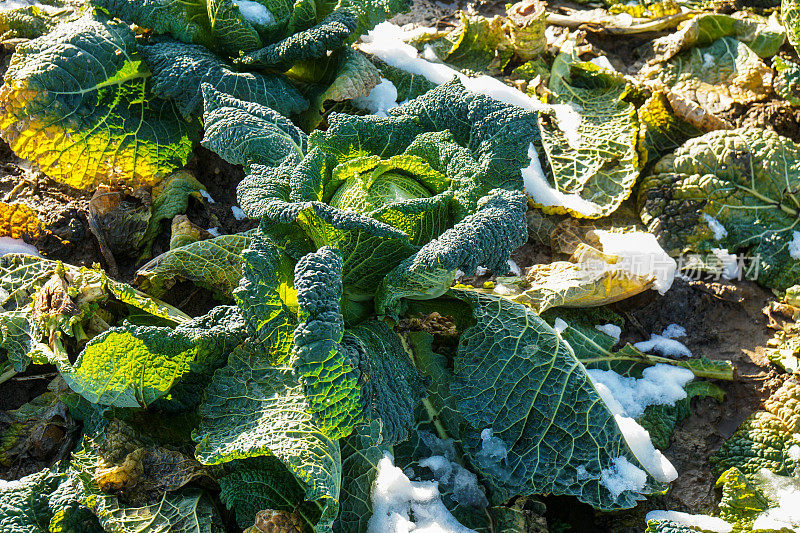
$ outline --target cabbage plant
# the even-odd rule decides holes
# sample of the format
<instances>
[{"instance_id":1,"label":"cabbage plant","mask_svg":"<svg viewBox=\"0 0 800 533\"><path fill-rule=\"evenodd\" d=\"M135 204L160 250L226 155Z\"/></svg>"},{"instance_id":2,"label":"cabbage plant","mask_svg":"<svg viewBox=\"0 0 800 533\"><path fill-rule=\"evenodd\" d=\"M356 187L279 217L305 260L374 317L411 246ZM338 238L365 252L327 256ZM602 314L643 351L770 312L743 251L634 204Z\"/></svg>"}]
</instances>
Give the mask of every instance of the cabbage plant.
<instances>
[{"instance_id":1,"label":"cabbage plant","mask_svg":"<svg viewBox=\"0 0 800 533\"><path fill-rule=\"evenodd\" d=\"M238 98L266 105L287 116L307 111L310 97L316 102L326 86L348 84L349 93L327 95L334 100L366 95L379 80L376 68L346 45L390 15L408 8L405 0L332 2L232 1L98 0L82 18L59 25L50 33L18 46L0 92L0 134L18 156L35 161L48 176L80 189L92 189L99 183L122 177L132 186L155 184L173 170L185 164L200 134L202 106L201 83L207 83Z\"/></svg>"}]
</instances>

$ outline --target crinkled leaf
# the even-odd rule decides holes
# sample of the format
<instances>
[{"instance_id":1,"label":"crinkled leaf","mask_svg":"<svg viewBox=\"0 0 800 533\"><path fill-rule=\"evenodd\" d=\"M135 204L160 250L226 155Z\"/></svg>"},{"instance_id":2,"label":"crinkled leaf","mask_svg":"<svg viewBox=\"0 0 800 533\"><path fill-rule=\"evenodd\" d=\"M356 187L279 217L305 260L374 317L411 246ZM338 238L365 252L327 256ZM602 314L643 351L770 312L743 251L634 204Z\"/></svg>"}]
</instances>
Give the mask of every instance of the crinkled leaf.
<instances>
[{"instance_id":1,"label":"crinkled leaf","mask_svg":"<svg viewBox=\"0 0 800 533\"><path fill-rule=\"evenodd\" d=\"M675 115L666 96L660 92L654 92L637 111L640 125L638 144L638 151L643 164L657 161L663 155L679 147L688 139L702 135L702 131L690 123Z\"/></svg>"},{"instance_id":2,"label":"crinkled leaf","mask_svg":"<svg viewBox=\"0 0 800 533\"><path fill-rule=\"evenodd\" d=\"M242 100L220 92L210 84L203 84L204 112L204 122L205 132L202 144L216 153L230 163L243 165L247 171L255 163L276 166L283 162L294 163L305 155L307 138L292 122L272 109L261 104ZM247 213L247 208L243 203L243 207Z\"/></svg>"},{"instance_id":3,"label":"crinkled leaf","mask_svg":"<svg viewBox=\"0 0 800 533\"><path fill-rule=\"evenodd\" d=\"M302 385L292 377L293 371L290 367L270 366L257 346L245 344L232 353L227 366L216 372L206 392L206 398L200 409L201 423L194 437L198 443L195 454L203 464L217 464L239 459L268 455L275 456L291 471L304 488L306 500L317 501L322 510L317 527L320 531L329 526L337 514L341 477L341 457L338 443L330 439L314 424Z\"/></svg>"},{"instance_id":4,"label":"crinkled leaf","mask_svg":"<svg viewBox=\"0 0 800 533\"><path fill-rule=\"evenodd\" d=\"M211 48L215 42L208 15L206 0L92 0L92 4L125 21L145 28L149 28L158 34L166 33L183 42L199 44Z\"/></svg>"},{"instance_id":5,"label":"crinkled leaf","mask_svg":"<svg viewBox=\"0 0 800 533\"><path fill-rule=\"evenodd\" d=\"M202 355L207 358L214 357L205 352L225 352L231 348L227 341L244 325L233 307L227 316L219 316L215 309L211 312L214 319L210 325L205 317L200 317L175 328L152 326L134 326L128 325L112 328L91 340L86 346L72 367L62 364L60 371L70 387L91 402L118 407L132 407L147 406L170 391L173 385L192 370L192 364Z\"/></svg>"},{"instance_id":6,"label":"crinkled leaf","mask_svg":"<svg viewBox=\"0 0 800 533\"><path fill-rule=\"evenodd\" d=\"M137 282L141 289L155 296L162 296L177 280L189 280L202 287L208 288L225 297L232 297L232 292L239 285L243 262L242 252L250 246L250 234L225 235L195 242L163 253L139 268L136 274Z\"/></svg>"},{"instance_id":7,"label":"crinkled leaf","mask_svg":"<svg viewBox=\"0 0 800 533\"><path fill-rule=\"evenodd\" d=\"M639 126L634 105L626 100L629 90L628 82L620 76L589 63L580 63L573 51L566 50L559 54L553 64L549 86L557 103L571 105L580 114L580 123L577 127L578 144L570 140L548 115L540 115L542 142L551 170L554 187L565 194L576 195L590 204L585 212L572 214L594 218L612 213L630 194L641 167L636 145Z\"/></svg>"},{"instance_id":8,"label":"crinkled leaf","mask_svg":"<svg viewBox=\"0 0 800 533\"><path fill-rule=\"evenodd\" d=\"M777 73L773 83L773 87L778 96L784 98L787 102L793 106L800 106L800 66L796 63L785 60L776 56L773 60L773 67Z\"/></svg>"},{"instance_id":9,"label":"crinkled leaf","mask_svg":"<svg viewBox=\"0 0 800 533\"><path fill-rule=\"evenodd\" d=\"M19 239L23 237L36 238L40 236L44 230L44 226L38 216L37 212L25 204L0 202L0 237L10 237L15 239Z\"/></svg>"},{"instance_id":10,"label":"crinkled leaf","mask_svg":"<svg viewBox=\"0 0 800 533\"><path fill-rule=\"evenodd\" d=\"M498 297L453 289L451 294L471 305L476 324L462 332L454 362L454 382L449 386L460 412L476 437L487 427L508 446L507 461L494 468L480 468L482 474L508 494L569 494L600 509L618 509L634 506L641 495L627 489L615 497L599 483L601 470L608 468L616 457L624 457L641 469L641 464L629 449L612 414L602 401L581 364L558 334L528 308ZM649 477L643 491L657 490L658 484ZM588 475L579 477L576 469L583 465Z\"/></svg>"},{"instance_id":11,"label":"crinkled leaf","mask_svg":"<svg viewBox=\"0 0 800 533\"><path fill-rule=\"evenodd\" d=\"M656 164L651 175L640 183L638 202L642 219L650 231L656 234L668 253L673 254L690 251L708 253L717 248L726 248L732 253L745 253L752 258L758 282L770 288L785 289L796 283L800 272L800 261L790 256L788 246L794 237L800 205L796 192L800 184L800 145L769 130L739 129L713 132L689 141ZM710 224L720 224L727 233L718 240Z\"/></svg>"},{"instance_id":12,"label":"crinkled leaf","mask_svg":"<svg viewBox=\"0 0 800 533\"><path fill-rule=\"evenodd\" d=\"M154 187L151 194L152 203L151 208L151 215L149 219L147 229L140 239L138 245L140 247L145 247L145 256L149 256L152 242L161 231L161 223L165 220L170 220L177 215L185 213L188 207L189 198L202 199L201 191L207 190L189 171L180 170L168 176L165 180Z\"/></svg>"},{"instance_id":13,"label":"crinkled leaf","mask_svg":"<svg viewBox=\"0 0 800 533\"><path fill-rule=\"evenodd\" d=\"M216 41L217 48L223 53L230 56L236 56L241 52L250 52L261 47L262 43L258 33L251 23L245 19L238 6L233 0L206 0L210 25Z\"/></svg>"},{"instance_id":14,"label":"crinkled leaf","mask_svg":"<svg viewBox=\"0 0 800 533\"><path fill-rule=\"evenodd\" d=\"M342 259L334 249L323 247L318 250L301 258L294 269L300 322L294 332L294 349L292 363L304 386L309 412L313 413L315 422L322 431L332 439L338 439L351 433L354 426L361 421L361 390L359 386L358 347L350 343L343 343L344 325L340 305L342 293Z\"/></svg>"},{"instance_id":15,"label":"crinkled leaf","mask_svg":"<svg viewBox=\"0 0 800 533\"><path fill-rule=\"evenodd\" d=\"M747 45L731 37L723 37L704 47L693 48L677 55L667 62L653 65L642 72L640 77L649 85L659 89L665 87L697 103L705 110L715 114L726 111L736 103L746 104L765 99L771 90L772 72Z\"/></svg>"},{"instance_id":16,"label":"crinkled leaf","mask_svg":"<svg viewBox=\"0 0 800 533\"><path fill-rule=\"evenodd\" d=\"M278 74L267 74L244 72L237 72L202 46L181 43L176 41L167 40L138 48L153 74L153 94L174 101L183 115L189 119L203 112L203 96L201 87L204 82L212 85L216 91L246 102L251 102L271 108L285 116L303 111L307 106L307 102L285 76Z\"/></svg>"},{"instance_id":17,"label":"crinkled leaf","mask_svg":"<svg viewBox=\"0 0 800 533\"><path fill-rule=\"evenodd\" d=\"M16 49L15 59L5 75L5 84L0 90L0 128L3 137L20 157L36 161L49 176L76 188L88 189L112 178L124 178L131 186L155 184L174 169L183 165L191 152L200 125L195 121L188 122L181 117L174 104L150 95L150 73L138 54L133 33L126 24L110 21L100 14L96 19L88 15L78 21L60 26L50 34L22 45ZM74 51L70 54L59 53L66 47Z\"/></svg>"},{"instance_id":18,"label":"crinkled leaf","mask_svg":"<svg viewBox=\"0 0 800 533\"><path fill-rule=\"evenodd\" d=\"M782 20L789 42L794 46L795 50L800 51L800 3L796 0L782 0L781 5L781 14Z\"/></svg>"}]
</instances>

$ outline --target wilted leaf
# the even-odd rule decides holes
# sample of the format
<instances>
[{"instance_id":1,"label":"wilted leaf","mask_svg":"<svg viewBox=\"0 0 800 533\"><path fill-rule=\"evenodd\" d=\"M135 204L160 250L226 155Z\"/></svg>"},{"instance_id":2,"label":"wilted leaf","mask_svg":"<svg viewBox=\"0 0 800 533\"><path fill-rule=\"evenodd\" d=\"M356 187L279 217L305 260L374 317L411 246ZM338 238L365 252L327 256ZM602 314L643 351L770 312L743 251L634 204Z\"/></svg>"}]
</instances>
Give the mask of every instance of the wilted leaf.
<instances>
[{"instance_id":1,"label":"wilted leaf","mask_svg":"<svg viewBox=\"0 0 800 533\"><path fill-rule=\"evenodd\" d=\"M26 205L17 203L11 204L0 202L0 237L10 237L15 239L19 239L24 237L35 238L39 237L44 230L43 224L38 217L37 212Z\"/></svg>"}]
</instances>

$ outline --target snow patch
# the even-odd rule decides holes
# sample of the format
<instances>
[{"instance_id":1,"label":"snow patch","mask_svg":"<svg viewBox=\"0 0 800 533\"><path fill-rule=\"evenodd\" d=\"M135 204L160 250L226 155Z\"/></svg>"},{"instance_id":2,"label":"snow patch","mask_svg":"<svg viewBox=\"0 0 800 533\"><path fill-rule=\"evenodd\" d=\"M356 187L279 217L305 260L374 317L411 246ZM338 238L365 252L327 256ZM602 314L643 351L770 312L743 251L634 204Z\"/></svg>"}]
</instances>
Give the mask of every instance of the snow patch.
<instances>
[{"instance_id":1,"label":"snow patch","mask_svg":"<svg viewBox=\"0 0 800 533\"><path fill-rule=\"evenodd\" d=\"M629 447L637 459L657 481L668 483L677 478L678 474L671 462L658 450L653 446L649 433L632 418L619 415L615 415L615 419Z\"/></svg>"},{"instance_id":2,"label":"snow patch","mask_svg":"<svg viewBox=\"0 0 800 533\"><path fill-rule=\"evenodd\" d=\"M712 54L708 53L704 53L703 56L703 68L707 69L716 66L716 60L714 56Z\"/></svg>"},{"instance_id":3,"label":"snow patch","mask_svg":"<svg viewBox=\"0 0 800 533\"><path fill-rule=\"evenodd\" d=\"M455 273L455 280L458 280L462 278L466 275L462 270L458 269Z\"/></svg>"},{"instance_id":4,"label":"snow patch","mask_svg":"<svg viewBox=\"0 0 800 533\"><path fill-rule=\"evenodd\" d=\"M601 470L600 483L602 486L606 487L615 499L623 492L629 490L629 491L638 492L644 488L647 480L647 474L640 468L629 462L627 458L620 456L613 459L613 464L610 468Z\"/></svg>"},{"instance_id":5,"label":"snow patch","mask_svg":"<svg viewBox=\"0 0 800 533\"><path fill-rule=\"evenodd\" d=\"M788 246L788 250L790 255L793 259L800 260L800 231L793 231L793 239Z\"/></svg>"},{"instance_id":6,"label":"snow patch","mask_svg":"<svg viewBox=\"0 0 800 533\"><path fill-rule=\"evenodd\" d=\"M597 214L601 211L601 207L594 203L586 200L575 194L566 194L552 187L547 180L534 145L530 143L527 156L531 159L529 166L521 169L525 192L538 204L545 206L561 206L586 216L592 216Z\"/></svg>"},{"instance_id":7,"label":"snow patch","mask_svg":"<svg viewBox=\"0 0 800 533\"><path fill-rule=\"evenodd\" d=\"M234 217L237 221L240 221L246 218L246 216L244 212L240 207L236 206L231 206L231 210Z\"/></svg>"},{"instance_id":8,"label":"snow patch","mask_svg":"<svg viewBox=\"0 0 800 533\"><path fill-rule=\"evenodd\" d=\"M392 457L387 454L378 462L376 478L371 491L373 513L367 525L367 533L408 533L412 531L416 533L476 533L459 523L442 502L437 482L429 481L411 481L400 468L394 466Z\"/></svg>"},{"instance_id":9,"label":"snow patch","mask_svg":"<svg viewBox=\"0 0 800 533\"><path fill-rule=\"evenodd\" d=\"M274 15L263 4L249 0L233 0L239 9L243 17L249 22L257 25L268 26L275 23Z\"/></svg>"},{"instance_id":10,"label":"snow patch","mask_svg":"<svg viewBox=\"0 0 800 533\"><path fill-rule=\"evenodd\" d=\"M578 129L582 118L570 106L562 104L551 105L543 103L493 77L483 75L476 77L470 77L444 64L431 62L419 57L416 49L402 40L410 35L398 26L389 22L383 22L361 38L363 42L360 46L362 51L374 55L390 65L410 73L420 75L435 84L444 84L456 76L469 91L487 95L500 101L534 111L554 114L558 126L571 146L577 148L581 146L581 139Z\"/></svg>"},{"instance_id":11,"label":"snow patch","mask_svg":"<svg viewBox=\"0 0 800 533\"><path fill-rule=\"evenodd\" d=\"M484 471L493 475L502 480L510 478L510 473L507 462L508 449L505 443L501 438L494 436L492 428L484 428L481 433L481 448L475 455L477 465Z\"/></svg>"},{"instance_id":12,"label":"snow patch","mask_svg":"<svg viewBox=\"0 0 800 533\"><path fill-rule=\"evenodd\" d=\"M216 203L208 191L204 189L200 189L199 191L202 197L206 199L209 204L212 204Z\"/></svg>"},{"instance_id":13,"label":"snow patch","mask_svg":"<svg viewBox=\"0 0 800 533\"><path fill-rule=\"evenodd\" d=\"M787 454L789 458L796 461L800 460L800 446L798 445L793 445L787 450Z\"/></svg>"},{"instance_id":14,"label":"snow patch","mask_svg":"<svg viewBox=\"0 0 800 533\"><path fill-rule=\"evenodd\" d=\"M800 481L793 478L778 475L766 469L761 468L756 475L763 493L769 500L778 502L778 507L768 509L758 515L755 520L752 527L753 530L778 530L787 529L791 531L797 531L800 526Z\"/></svg>"},{"instance_id":15,"label":"snow patch","mask_svg":"<svg viewBox=\"0 0 800 533\"><path fill-rule=\"evenodd\" d=\"M624 377L614 371L594 369L587 370L588 375L596 387L599 383L607 388L616 402L622 407L622 412L612 408L613 413L636 418L642 415L646 407L653 405L674 405L676 401L686 398L685 385L694 378L694 374L688 369L665 364L658 364L643 370L641 380L634 377Z\"/></svg>"},{"instance_id":16,"label":"snow patch","mask_svg":"<svg viewBox=\"0 0 800 533\"><path fill-rule=\"evenodd\" d=\"M658 243L654 235L643 232L615 233L603 230L593 230L600 242L603 253L618 256L620 261L615 265L636 275L651 275L655 277L653 288L661 294L665 293L672 285L677 267L676 261L665 252Z\"/></svg>"},{"instance_id":17,"label":"snow patch","mask_svg":"<svg viewBox=\"0 0 800 533\"><path fill-rule=\"evenodd\" d=\"M713 231L715 240L719 241L724 238L728 235L728 233L724 226L717 220L704 212L703 217L706 221L710 229Z\"/></svg>"},{"instance_id":18,"label":"snow patch","mask_svg":"<svg viewBox=\"0 0 800 533\"><path fill-rule=\"evenodd\" d=\"M601 55L590 59L590 63L603 68L607 69L611 71L617 71L610 62L607 56Z\"/></svg>"},{"instance_id":19,"label":"snow patch","mask_svg":"<svg viewBox=\"0 0 800 533\"><path fill-rule=\"evenodd\" d=\"M621 328L614 324L608 323L610 324L595 325L595 329L600 331L613 338L614 338L615 342L619 342L621 334Z\"/></svg>"},{"instance_id":20,"label":"snow patch","mask_svg":"<svg viewBox=\"0 0 800 533\"><path fill-rule=\"evenodd\" d=\"M433 48L429 43L424 46L422 57L426 60L432 62L436 62L440 61L439 57L438 57Z\"/></svg>"},{"instance_id":21,"label":"snow patch","mask_svg":"<svg viewBox=\"0 0 800 533\"><path fill-rule=\"evenodd\" d=\"M667 326L662 332L661 336L670 339L681 338L687 336L687 332L684 327L674 323Z\"/></svg>"},{"instance_id":22,"label":"snow patch","mask_svg":"<svg viewBox=\"0 0 800 533\"><path fill-rule=\"evenodd\" d=\"M729 280L740 279L740 271L738 257L734 254L730 254L727 249L716 248L711 250L716 257L722 264L722 270L721 274L724 279Z\"/></svg>"},{"instance_id":23,"label":"snow patch","mask_svg":"<svg viewBox=\"0 0 800 533\"><path fill-rule=\"evenodd\" d=\"M486 275L489 271L488 268L482 266L478 266L476 269L475 274L477 276L482 276Z\"/></svg>"},{"instance_id":24,"label":"snow patch","mask_svg":"<svg viewBox=\"0 0 800 533\"><path fill-rule=\"evenodd\" d=\"M649 340L635 343L634 347L646 353L653 353L669 357L692 357L691 351L681 342L661 335L651 334Z\"/></svg>"},{"instance_id":25,"label":"snow patch","mask_svg":"<svg viewBox=\"0 0 800 533\"><path fill-rule=\"evenodd\" d=\"M518 291L515 287L511 286L498 282L495 286L493 290L494 293L502 296L506 296L513 295L518 293Z\"/></svg>"},{"instance_id":26,"label":"snow patch","mask_svg":"<svg viewBox=\"0 0 800 533\"><path fill-rule=\"evenodd\" d=\"M695 515L682 512L659 510L654 510L647 513L644 521L657 520L668 520L680 525L693 526L705 531L717 533L729 533L733 531L733 526L723 519L706 515L699 514Z\"/></svg>"},{"instance_id":27,"label":"snow patch","mask_svg":"<svg viewBox=\"0 0 800 533\"><path fill-rule=\"evenodd\" d=\"M0 237L0 256L11 254L25 254L39 257L43 257L39 253L36 247L24 242L23 240L9 237Z\"/></svg>"},{"instance_id":28,"label":"snow patch","mask_svg":"<svg viewBox=\"0 0 800 533\"><path fill-rule=\"evenodd\" d=\"M367 111L374 115L385 117L388 116L387 111L392 108L398 107L397 101L398 93L394 84L389 80L382 77L380 83L372 88L368 96L355 98L350 101L359 108Z\"/></svg>"},{"instance_id":29,"label":"snow patch","mask_svg":"<svg viewBox=\"0 0 800 533\"><path fill-rule=\"evenodd\" d=\"M449 460L443 456L435 455L418 461L421 467L430 469L438 483L439 489L450 492L457 503L475 508L487 508L488 500L479 485L476 475L457 463Z\"/></svg>"},{"instance_id":30,"label":"snow patch","mask_svg":"<svg viewBox=\"0 0 800 533\"><path fill-rule=\"evenodd\" d=\"M560 318L556 318L553 326L557 333L561 334L562 333L570 326L564 320Z\"/></svg>"},{"instance_id":31,"label":"snow patch","mask_svg":"<svg viewBox=\"0 0 800 533\"><path fill-rule=\"evenodd\" d=\"M207 230L212 236L216 237L221 235L219 227L208 228Z\"/></svg>"},{"instance_id":32,"label":"snow patch","mask_svg":"<svg viewBox=\"0 0 800 533\"><path fill-rule=\"evenodd\" d=\"M507 262L509 269L514 276L521 276L522 272L520 268L517 264L513 259L509 259Z\"/></svg>"}]
</instances>

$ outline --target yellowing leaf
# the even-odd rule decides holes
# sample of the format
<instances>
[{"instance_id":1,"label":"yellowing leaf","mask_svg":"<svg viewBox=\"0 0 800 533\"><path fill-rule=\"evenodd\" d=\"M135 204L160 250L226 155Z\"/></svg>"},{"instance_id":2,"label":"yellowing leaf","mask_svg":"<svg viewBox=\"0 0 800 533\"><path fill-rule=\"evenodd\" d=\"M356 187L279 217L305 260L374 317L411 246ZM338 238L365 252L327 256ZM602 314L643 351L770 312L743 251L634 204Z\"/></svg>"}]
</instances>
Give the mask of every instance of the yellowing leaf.
<instances>
[{"instance_id":1,"label":"yellowing leaf","mask_svg":"<svg viewBox=\"0 0 800 533\"><path fill-rule=\"evenodd\" d=\"M26 205L17 203L11 204L0 202L0 237L10 237L16 239L22 238L24 236L35 238L40 236L44 230L43 225L35 211Z\"/></svg>"}]
</instances>

